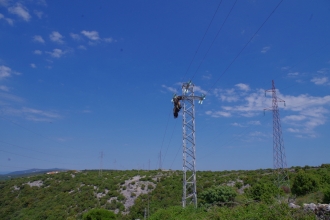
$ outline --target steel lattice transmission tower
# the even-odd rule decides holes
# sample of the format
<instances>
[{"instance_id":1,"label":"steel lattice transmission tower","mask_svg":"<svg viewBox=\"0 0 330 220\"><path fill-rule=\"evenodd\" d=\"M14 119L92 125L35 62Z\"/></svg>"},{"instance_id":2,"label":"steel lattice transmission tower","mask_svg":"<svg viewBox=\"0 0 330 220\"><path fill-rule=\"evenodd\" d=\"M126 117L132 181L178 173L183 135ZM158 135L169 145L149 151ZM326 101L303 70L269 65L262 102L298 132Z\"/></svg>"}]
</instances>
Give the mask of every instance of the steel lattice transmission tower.
<instances>
[{"instance_id":1,"label":"steel lattice transmission tower","mask_svg":"<svg viewBox=\"0 0 330 220\"><path fill-rule=\"evenodd\" d=\"M275 184L278 188L279 187L285 186L290 188L289 177L287 171L287 166L285 152L284 144L282 134L281 124L280 120L280 116L278 106L278 102L284 102L284 106L285 105L285 101L277 97L275 85L274 80L272 80L272 89L264 91L267 92L271 92L272 94L272 107L264 110L271 110L273 113L273 162L274 172L276 175L276 179Z\"/></svg>"},{"instance_id":2,"label":"steel lattice transmission tower","mask_svg":"<svg viewBox=\"0 0 330 220\"><path fill-rule=\"evenodd\" d=\"M183 102L183 126L182 124L183 132L183 191L182 204L184 208L188 204L193 203L196 208L197 206L197 201L196 178L196 155L195 132L195 105L194 101L198 100L200 104L202 103L205 98L205 95L199 96L194 96L194 84L190 82L182 84L182 95L180 98ZM174 98L179 97L175 95Z\"/></svg>"}]
</instances>

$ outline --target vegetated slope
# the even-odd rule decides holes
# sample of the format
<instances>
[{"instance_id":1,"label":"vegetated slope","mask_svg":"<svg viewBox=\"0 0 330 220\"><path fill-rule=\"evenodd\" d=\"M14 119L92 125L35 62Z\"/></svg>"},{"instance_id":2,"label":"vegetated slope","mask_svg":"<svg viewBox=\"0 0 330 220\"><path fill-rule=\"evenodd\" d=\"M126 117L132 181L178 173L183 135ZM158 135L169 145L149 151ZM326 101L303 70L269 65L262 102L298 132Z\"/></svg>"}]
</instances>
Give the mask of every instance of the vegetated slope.
<instances>
[{"instance_id":1,"label":"vegetated slope","mask_svg":"<svg viewBox=\"0 0 330 220\"><path fill-rule=\"evenodd\" d=\"M257 218L267 218L268 214L256 215L256 213L268 212L271 216L272 209L277 209L283 219L291 217L299 218L302 212L297 209L288 211L287 206L279 206L275 200L279 194L285 202L289 196L286 192L275 188L273 183L275 178L271 169L247 171L242 170L214 172L208 171L197 171L198 209L188 209L184 211L180 208L182 196L182 171L161 171L157 170L149 171L136 170L128 171L103 171L102 176L96 171L69 171L51 175L41 175L14 179L0 182L0 219L82 219L82 214L94 208L103 208L115 212L118 219L143 219L146 214L152 219L208 219L224 219L230 215L237 216L237 212L246 217ZM329 203L330 197L330 165L323 165L319 167L293 167L289 169L289 173L292 191L297 195L296 204L325 202ZM182 217L183 213L187 213L186 218Z\"/></svg>"},{"instance_id":2,"label":"vegetated slope","mask_svg":"<svg viewBox=\"0 0 330 220\"><path fill-rule=\"evenodd\" d=\"M138 179L140 175L148 176L149 174L154 176L154 172L132 171L103 171L101 177L97 171L84 171L80 172L74 171L68 171L55 174L46 174L20 178L0 182L0 189L1 193L0 200L0 219L81 219L83 213L95 207L100 207L112 210L117 213L125 212L125 204L128 211L130 205L133 205L134 201L129 204L124 203L131 198L136 198L139 194L147 192L140 187L151 190L156 187L155 180L144 181L144 186L129 180Z\"/></svg>"}]
</instances>

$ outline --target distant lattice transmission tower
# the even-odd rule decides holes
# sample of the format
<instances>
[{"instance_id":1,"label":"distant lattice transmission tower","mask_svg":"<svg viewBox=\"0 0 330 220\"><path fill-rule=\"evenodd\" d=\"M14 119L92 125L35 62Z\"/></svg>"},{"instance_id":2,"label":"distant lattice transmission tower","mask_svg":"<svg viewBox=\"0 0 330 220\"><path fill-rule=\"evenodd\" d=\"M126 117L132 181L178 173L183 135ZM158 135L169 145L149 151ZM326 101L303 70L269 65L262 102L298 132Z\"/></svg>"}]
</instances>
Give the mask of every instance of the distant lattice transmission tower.
<instances>
[{"instance_id":1,"label":"distant lattice transmission tower","mask_svg":"<svg viewBox=\"0 0 330 220\"><path fill-rule=\"evenodd\" d=\"M273 164L274 172L276 176L276 180L275 183L277 187L280 187L285 186L290 188L289 177L287 171L287 166L285 152L284 144L282 134L281 124L280 120L280 116L278 106L278 102L284 102L284 106L285 105L285 101L277 97L275 85L274 80L272 80L272 89L264 91L267 92L271 92L272 94L272 107L264 110L271 110L273 113Z\"/></svg>"}]
</instances>

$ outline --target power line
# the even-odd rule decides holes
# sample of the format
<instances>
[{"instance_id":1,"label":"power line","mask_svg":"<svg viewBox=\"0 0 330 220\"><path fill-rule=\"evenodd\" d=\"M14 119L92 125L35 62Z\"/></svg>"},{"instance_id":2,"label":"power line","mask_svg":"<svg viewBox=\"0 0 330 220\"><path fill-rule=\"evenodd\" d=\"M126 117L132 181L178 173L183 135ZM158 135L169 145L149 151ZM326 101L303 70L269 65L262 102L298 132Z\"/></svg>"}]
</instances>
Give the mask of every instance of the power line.
<instances>
[{"instance_id":1,"label":"power line","mask_svg":"<svg viewBox=\"0 0 330 220\"><path fill-rule=\"evenodd\" d=\"M62 144L41 134L33 131L32 130L25 127L21 125L6 118L2 116L0 116L0 118L1 118L8 121L13 124L26 130L38 136L51 141L63 146L68 147L74 149L71 146L65 145Z\"/></svg>"},{"instance_id":2,"label":"power line","mask_svg":"<svg viewBox=\"0 0 330 220\"><path fill-rule=\"evenodd\" d=\"M211 49L219 34L228 18L231 13L233 9L236 4L237 0L236 0L230 10L222 24L216 35L207 51L204 56L198 67L195 72L191 78L192 81L195 76L197 72L201 66L210 50Z\"/></svg>"},{"instance_id":3,"label":"power line","mask_svg":"<svg viewBox=\"0 0 330 220\"><path fill-rule=\"evenodd\" d=\"M0 149L1 152L3 152L19 156L32 159L43 161L54 163L65 164L77 165L78 164L67 163L59 162L51 161L43 159L32 157L28 156L15 153L7 151Z\"/></svg>"},{"instance_id":4,"label":"power line","mask_svg":"<svg viewBox=\"0 0 330 220\"><path fill-rule=\"evenodd\" d=\"M280 1L273 10L268 16L265 21L264 21L253 35L240 51L231 62L225 69L215 82L208 91L208 92L217 84L220 79L228 70L241 54L249 44L252 40L257 34L269 19L274 13L281 4L283 1L284 0L280 0Z\"/></svg>"},{"instance_id":5,"label":"power line","mask_svg":"<svg viewBox=\"0 0 330 220\"><path fill-rule=\"evenodd\" d=\"M3 141L0 140L1 143L7 144L12 146L15 147L27 150L32 151L43 154L52 156L59 157L67 158L67 157L60 155L51 154L36 150L28 148L13 144Z\"/></svg>"},{"instance_id":6,"label":"power line","mask_svg":"<svg viewBox=\"0 0 330 220\"><path fill-rule=\"evenodd\" d=\"M206 35L215 17L222 2L222 0L221 0L216 9L216 10L213 15L211 21L210 21L208 26L203 36L201 41L200 42L190 63L182 79L182 81L183 81L191 66L199 50L202 43L203 42Z\"/></svg>"}]
</instances>

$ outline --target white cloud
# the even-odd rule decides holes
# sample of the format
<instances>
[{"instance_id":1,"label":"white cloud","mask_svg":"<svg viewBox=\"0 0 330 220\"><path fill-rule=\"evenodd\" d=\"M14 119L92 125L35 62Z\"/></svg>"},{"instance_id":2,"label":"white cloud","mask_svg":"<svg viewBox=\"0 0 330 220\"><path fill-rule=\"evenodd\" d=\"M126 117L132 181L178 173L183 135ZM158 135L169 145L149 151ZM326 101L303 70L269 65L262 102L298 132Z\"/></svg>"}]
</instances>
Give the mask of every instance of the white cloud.
<instances>
[{"instance_id":1,"label":"white cloud","mask_svg":"<svg viewBox=\"0 0 330 220\"><path fill-rule=\"evenodd\" d=\"M261 51L261 53L265 53L271 48L268 46L264 47L263 47Z\"/></svg>"},{"instance_id":2,"label":"white cloud","mask_svg":"<svg viewBox=\"0 0 330 220\"><path fill-rule=\"evenodd\" d=\"M291 128L286 129L290 132L295 133L300 133L301 131L299 129Z\"/></svg>"},{"instance_id":3,"label":"white cloud","mask_svg":"<svg viewBox=\"0 0 330 220\"><path fill-rule=\"evenodd\" d=\"M169 91L173 93L177 93L177 89L173 88L174 87L170 87L163 85L162 86L162 87Z\"/></svg>"},{"instance_id":4,"label":"white cloud","mask_svg":"<svg viewBox=\"0 0 330 220\"><path fill-rule=\"evenodd\" d=\"M29 65L33 68L36 68L36 65L33 63L32 63Z\"/></svg>"},{"instance_id":5,"label":"white cloud","mask_svg":"<svg viewBox=\"0 0 330 220\"><path fill-rule=\"evenodd\" d=\"M45 43L44 39L39 35L35 35L33 38L33 41L41 43Z\"/></svg>"},{"instance_id":6,"label":"white cloud","mask_svg":"<svg viewBox=\"0 0 330 220\"><path fill-rule=\"evenodd\" d=\"M46 50L46 53L51 55L52 57L59 58L65 54L66 52L67 51L63 51L60 49L53 49L53 52L47 52Z\"/></svg>"},{"instance_id":7,"label":"white cloud","mask_svg":"<svg viewBox=\"0 0 330 220\"><path fill-rule=\"evenodd\" d=\"M291 115L284 117L283 120L286 121L300 121L306 119L306 116L302 115Z\"/></svg>"},{"instance_id":8,"label":"white cloud","mask_svg":"<svg viewBox=\"0 0 330 220\"><path fill-rule=\"evenodd\" d=\"M100 39L99 35L97 31L86 31L84 30L80 32L82 33L82 34L91 40L96 41Z\"/></svg>"},{"instance_id":9,"label":"white cloud","mask_svg":"<svg viewBox=\"0 0 330 220\"><path fill-rule=\"evenodd\" d=\"M0 5L4 6L8 6L9 5L9 1L7 0L0 0Z\"/></svg>"},{"instance_id":10,"label":"white cloud","mask_svg":"<svg viewBox=\"0 0 330 220\"><path fill-rule=\"evenodd\" d=\"M205 95L207 94L207 91L203 90L200 86L196 86L195 84L194 88L194 92L196 96L196 92L199 93L201 93Z\"/></svg>"},{"instance_id":11,"label":"white cloud","mask_svg":"<svg viewBox=\"0 0 330 220\"><path fill-rule=\"evenodd\" d=\"M323 68L319 70L316 72L322 74L327 74L329 71L329 69L327 68Z\"/></svg>"},{"instance_id":12,"label":"white cloud","mask_svg":"<svg viewBox=\"0 0 330 220\"><path fill-rule=\"evenodd\" d=\"M235 122L236 123L231 123L232 126L243 127L245 127L239 123Z\"/></svg>"},{"instance_id":13,"label":"white cloud","mask_svg":"<svg viewBox=\"0 0 330 220\"><path fill-rule=\"evenodd\" d=\"M78 34L70 33L71 38L75 40L81 40L81 36Z\"/></svg>"},{"instance_id":14,"label":"white cloud","mask_svg":"<svg viewBox=\"0 0 330 220\"><path fill-rule=\"evenodd\" d=\"M210 74L205 74L201 77L206 80L210 80L212 77L212 75Z\"/></svg>"},{"instance_id":15,"label":"white cloud","mask_svg":"<svg viewBox=\"0 0 330 220\"><path fill-rule=\"evenodd\" d=\"M20 75L20 73L14 71L10 68L6 66L2 65L1 67L0 65L0 80L4 79L5 78L10 77L14 74L16 75Z\"/></svg>"},{"instance_id":16,"label":"white cloud","mask_svg":"<svg viewBox=\"0 0 330 220\"><path fill-rule=\"evenodd\" d=\"M260 121L252 121L248 122L248 124L255 125L261 125Z\"/></svg>"},{"instance_id":17,"label":"white cloud","mask_svg":"<svg viewBox=\"0 0 330 220\"><path fill-rule=\"evenodd\" d=\"M34 53L35 54L41 55L42 53L43 52L39 50L35 50Z\"/></svg>"},{"instance_id":18,"label":"white cloud","mask_svg":"<svg viewBox=\"0 0 330 220\"><path fill-rule=\"evenodd\" d=\"M218 118L219 117L231 117L231 113L222 111L207 111L205 112L207 116L208 115L212 117Z\"/></svg>"},{"instance_id":19,"label":"white cloud","mask_svg":"<svg viewBox=\"0 0 330 220\"><path fill-rule=\"evenodd\" d=\"M49 36L51 40L52 41L60 44L64 43L62 39L63 39L63 37L59 32L55 31L53 31Z\"/></svg>"},{"instance_id":20,"label":"white cloud","mask_svg":"<svg viewBox=\"0 0 330 220\"><path fill-rule=\"evenodd\" d=\"M40 19L42 19L43 14L44 14L42 11L34 10L34 14Z\"/></svg>"},{"instance_id":21,"label":"white cloud","mask_svg":"<svg viewBox=\"0 0 330 220\"><path fill-rule=\"evenodd\" d=\"M16 5L12 7L9 7L8 10L10 13L15 14L23 19L23 20L28 21L29 21L31 17L29 13L27 8L20 3L16 3Z\"/></svg>"},{"instance_id":22,"label":"white cloud","mask_svg":"<svg viewBox=\"0 0 330 220\"><path fill-rule=\"evenodd\" d=\"M84 50L88 50L87 49L85 46L81 45L80 46L79 44L78 49Z\"/></svg>"},{"instance_id":23,"label":"white cloud","mask_svg":"<svg viewBox=\"0 0 330 220\"><path fill-rule=\"evenodd\" d=\"M330 105L330 95L319 97L311 96L306 94L302 94L297 96L284 95L279 92L279 90L276 90L278 97L286 101L286 107L280 102L278 106L281 111L289 112L289 115L283 118L283 122L291 126L291 128L309 137L316 136L315 132L315 128L323 124L327 121L329 110L325 107ZM222 105L220 111L209 111L205 114L215 117L229 117L236 116L251 117L262 114L263 110L267 107L271 109L272 99L269 92L265 98L264 94L264 90L260 89L253 92L247 93L247 92L240 94L237 101L240 104L234 105ZM232 94L231 97L236 93L232 90L227 90L227 94ZM222 97L216 93L217 97L227 101L228 97ZM254 124L254 122L250 122L247 124ZM255 125L260 123L258 120ZM224 90L220 90L223 94Z\"/></svg>"},{"instance_id":24,"label":"white cloud","mask_svg":"<svg viewBox=\"0 0 330 220\"><path fill-rule=\"evenodd\" d=\"M62 118L59 114L53 111L47 111L31 108L24 107L20 109L9 108L5 109L4 112L5 114L10 115L19 116L24 118L27 120L29 120L39 122L48 122L53 120Z\"/></svg>"},{"instance_id":25,"label":"white cloud","mask_svg":"<svg viewBox=\"0 0 330 220\"><path fill-rule=\"evenodd\" d=\"M220 99L220 100L224 102L224 101L229 102L235 102L239 100L239 96L236 94L235 89L229 89L225 90L221 89L214 89L213 94L214 92L214 95Z\"/></svg>"},{"instance_id":26,"label":"white cloud","mask_svg":"<svg viewBox=\"0 0 330 220\"><path fill-rule=\"evenodd\" d=\"M6 86L0 85L0 90L7 92L9 91L9 88Z\"/></svg>"},{"instance_id":27,"label":"white cloud","mask_svg":"<svg viewBox=\"0 0 330 220\"><path fill-rule=\"evenodd\" d=\"M298 76L299 74L299 72L292 72L288 73L288 76Z\"/></svg>"},{"instance_id":28,"label":"white cloud","mask_svg":"<svg viewBox=\"0 0 330 220\"><path fill-rule=\"evenodd\" d=\"M241 83L234 85L239 88L241 90L245 91L249 91L250 90L249 85Z\"/></svg>"},{"instance_id":29,"label":"white cloud","mask_svg":"<svg viewBox=\"0 0 330 220\"><path fill-rule=\"evenodd\" d=\"M108 43L110 43L114 42L113 38L104 38L103 40Z\"/></svg>"},{"instance_id":30,"label":"white cloud","mask_svg":"<svg viewBox=\"0 0 330 220\"><path fill-rule=\"evenodd\" d=\"M6 20L8 24L13 25L14 21L12 19L8 18L7 18L2 14L0 12L0 19L2 19Z\"/></svg>"},{"instance_id":31,"label":"white cloud","mask_svg":"<svg viewBox=\"0 0 330 220\"><path fill-rule=\"evenodd\" d=\"M2 100L3 101L8 102L23 103L24 101L23 99L19 97L8 93L4 93L0 92L0 104ZM2 110L4 110L3 108Z\"/></svg>"},{"instance_id":32,"label":"white cloud","mask_svg":"<svg viewBox=\"0 0 330 220\"><path fill-rule=\"evenodd\" d=\"M317 85L322 85L327 83L328 81L328 77L319 77L321 78L317 77L313 77L315 78L311 79L311 82L315 83Z\"/></svg>"},{"instance_id":33,"label":"white cloud","mask_svg":"<svg viewBox=\"0 0 330 220\"><path fill-rule=\"evenodd\" d=\"M9 23L7 24L13 25L14 23L14 21L13 20L9 18L5 18L5 20Z\"/></svg>"}]
</instances>

